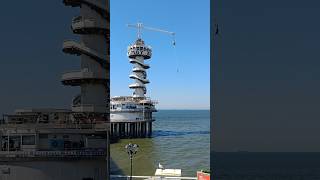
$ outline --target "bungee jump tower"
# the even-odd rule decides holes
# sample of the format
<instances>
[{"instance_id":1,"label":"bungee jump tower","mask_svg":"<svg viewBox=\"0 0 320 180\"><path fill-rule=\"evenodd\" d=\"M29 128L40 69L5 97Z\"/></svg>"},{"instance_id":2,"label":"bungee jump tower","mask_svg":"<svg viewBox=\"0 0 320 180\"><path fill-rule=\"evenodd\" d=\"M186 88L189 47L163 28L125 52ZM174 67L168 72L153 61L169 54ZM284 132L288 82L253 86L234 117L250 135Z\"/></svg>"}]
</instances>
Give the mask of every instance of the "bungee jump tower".
<instances>
[{"instance_id":1,"label":"bungee jump tower","mask_svg":"<svg viewBox=\"0 0 320 180\"><path fill-rule=\"evenodd\" d=\"M141 30L144 29L166 33L174 36L175 33L159 29L149 27L145 27L142 23L138 23L135 25L127 25L130 27L137 28L137 37L136 41L132 44L128 46L127 50L127 54L129 61L133 66L132 72L129 76L134 82L128 86L129 88L134 90L132 96L116 96L111 98L110 107L110 115L111 127L110 131L113 139L120 138L143 138L152 136L152 124L155 120L152 113L157 112L155 106L157 102L146 96L147 92L146 85L150 82L147 78L147 74L146 70L150 68L150 66L144 62L152 57L152 50L151 46L146 45L144 41L141 37Z\"/></svg>"},{"instance_id":2,"label":"bungee jump tower","mask_svg":"<svg viewBox=\"0 0 320 180\"><path fill-rule=\"evenodd\" d=\"M129 88L133 89L134 91L132 96L118 96L111 98L110 108L111 126L111 134L113 138L133 138L150 137L152 134L152 123L154 120L152 116L152 113L157 111L155 107L156 102L145 96L146 92L147 92L145 84L149 83L147 76L146 69L148 69L149 65L144 63L145 59L150 59L152 55L152 51L150 46L145 45L143 40L139 38L136 42L128 47L127 54L129 58L129 62L133 64L132 74L129 77L134 80L134 83L129 85Z\"/></svg>"}]
</instances>

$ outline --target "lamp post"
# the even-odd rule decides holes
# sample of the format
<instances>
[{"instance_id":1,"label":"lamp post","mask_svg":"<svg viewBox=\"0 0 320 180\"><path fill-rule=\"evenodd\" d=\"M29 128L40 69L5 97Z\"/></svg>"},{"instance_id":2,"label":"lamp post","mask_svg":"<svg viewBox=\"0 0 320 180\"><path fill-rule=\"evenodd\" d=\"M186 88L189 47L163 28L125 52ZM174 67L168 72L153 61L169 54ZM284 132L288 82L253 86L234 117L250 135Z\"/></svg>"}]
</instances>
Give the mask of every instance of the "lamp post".
<instances>
[{"instance_id":1,"label":"lamp post","mask_svg":"<svg viewBox=\"0 0 320 180\"><path fill-rule=\"evenodd\" d=\"M125 147L128 154L130 158L130 180L132 180L132 164L133 154L134 156L137 152L139 147L137 144L132 144L130 143L125 146Z\"/></svg>"}]
</instances>

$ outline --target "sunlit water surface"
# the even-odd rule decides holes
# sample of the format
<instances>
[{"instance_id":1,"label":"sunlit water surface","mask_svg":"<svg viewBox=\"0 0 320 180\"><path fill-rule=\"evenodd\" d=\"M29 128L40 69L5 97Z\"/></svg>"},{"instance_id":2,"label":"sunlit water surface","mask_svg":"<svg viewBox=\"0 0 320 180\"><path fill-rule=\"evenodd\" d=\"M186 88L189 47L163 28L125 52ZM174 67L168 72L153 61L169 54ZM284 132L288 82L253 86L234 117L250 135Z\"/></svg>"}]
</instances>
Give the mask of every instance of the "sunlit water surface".
<instances>
[{"instance_id":1,"label":"sunlit water surface","mask_svg":"<svg viewBox=\"0 0 320 180\"><path fill-rule=\"evenodd\" d=\"M202 169L210 169L210 147L210 115L209 110L161 110L155 114L156 120L153 125L153 138L137 139L125 139L111 145L111 149L110 151L112 160L111 171L112 174L130 174L130 161L124 147L129 143L133 143L138 144L140 148L133 161L133 175L153 175L160 162L165 168L173 168L182 169L182 176L196 176L196 171Z\"/></svg>"}]
</instances>

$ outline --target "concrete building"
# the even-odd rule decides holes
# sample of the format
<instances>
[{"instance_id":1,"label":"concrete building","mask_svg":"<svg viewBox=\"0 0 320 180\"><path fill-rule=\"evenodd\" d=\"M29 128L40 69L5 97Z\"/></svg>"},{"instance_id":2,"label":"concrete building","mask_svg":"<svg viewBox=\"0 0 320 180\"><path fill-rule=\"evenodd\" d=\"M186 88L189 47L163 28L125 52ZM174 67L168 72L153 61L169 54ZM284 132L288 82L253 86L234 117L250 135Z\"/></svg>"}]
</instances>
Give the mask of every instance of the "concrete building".
<instances>
[{"instance_id":1,"label":"concrete building","mask_svg":"<svg viewBox=\"0 0 320 180\"><path fill-rule=\"evenodd\" d=\"M67 6L76 7L80 7L80 15L72 19L71 27L72 32L80 36L80 42L70 40L66 40L63 44L63 52L80 56L81 60L81 69L63 74L62 81L63 85L80 86L80 93L73 98L70 110L66 109L22 109L18 110L13 114L6 114L1 121L0 126L0 179L13 180L100 180L109 179L109 130L109 81L109 0L64 0L63 3Z\"/></svg>"}]
</instances>

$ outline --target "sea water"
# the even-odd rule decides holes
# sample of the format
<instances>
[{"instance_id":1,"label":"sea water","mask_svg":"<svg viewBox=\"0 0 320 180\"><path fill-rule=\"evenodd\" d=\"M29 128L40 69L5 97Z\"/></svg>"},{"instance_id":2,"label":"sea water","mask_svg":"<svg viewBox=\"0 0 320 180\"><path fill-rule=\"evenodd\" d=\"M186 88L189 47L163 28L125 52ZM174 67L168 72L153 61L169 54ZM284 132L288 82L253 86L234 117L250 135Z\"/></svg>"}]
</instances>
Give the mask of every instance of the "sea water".
<instances>
[{"instance_id":1,"label":"sea water","mask_svg":"<svg viewBox=\"0 0 320 180\"><path fill-rule=\"evenodd\" d=\"M210 110L160 110L154 114L156 120L153 124L153 134L152 138L131 139L123 139L118 142L111 145L110 153L111 155L111 174L130 174L130 160L125 148L125 145L129 143L134 143L139 145L139 149L133 160L133 175L142 175L149 176L154 175L159 163L169 169L182 169L182 176L196 176L196 171L201 169L206 170L210 169Z\"/></svg>"}]
</instances>

